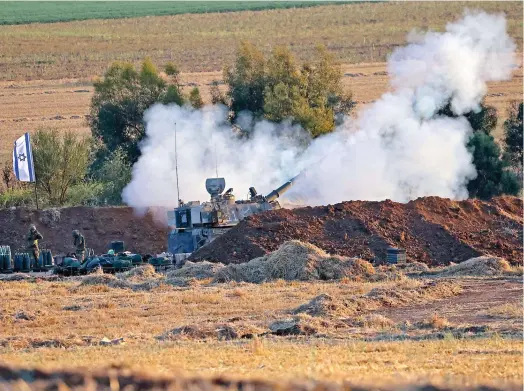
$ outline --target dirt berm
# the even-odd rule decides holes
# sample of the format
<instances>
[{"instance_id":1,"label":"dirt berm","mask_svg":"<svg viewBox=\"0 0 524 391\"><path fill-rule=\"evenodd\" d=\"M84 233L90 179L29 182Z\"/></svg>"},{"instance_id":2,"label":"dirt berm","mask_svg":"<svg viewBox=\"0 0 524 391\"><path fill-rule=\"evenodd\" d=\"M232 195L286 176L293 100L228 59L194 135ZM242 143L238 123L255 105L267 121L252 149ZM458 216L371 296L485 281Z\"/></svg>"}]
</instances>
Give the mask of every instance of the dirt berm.
<instances>
[{"instance_id":1,"label":"dirt berm","mask_svg":"<svg viewBox=\"0 0 524 391\"><path fill-rule=\"evenodd\" d=\"M140 253L158 253L166 250L167 240L167 228L155 223L150 216L139 217L134 214L132 208L124 207L73 207L69 208L60 208L37 211L17 208L0 210L0 245L10 245L13 252L25 248L26 244L24 237L28 234L29 224L35 224L44 237L40 242L40 249L48 248L52 250L54 254L66 253L74 250L72 243L72 229L79 229L86 238L87 247L94 249L96 253L103 253L107 251L109 243L114 240L123 240L127 250Z\"/></svg>"},{"instance_id":2,"label":"dirt berm","mask_svg":"<svg viewBox=\"0 0 524 391\"><path fill-rule=\"evenodd\" d=\"M194 253L190 259L230 263L241 263L276 250L283 242L295 239L313 244L327 252L333 254L383 262L386 257L386 249L391 246L405 248L409 259L435 265L461 262L484 254L490 254L505 258L513 264L522 263L523 251L523 208L521 199L514 197L497 197L490 201L468 200L458 202L436 197L425 197L403 204L390 201L376 202L354 201L325 206L275 210L252 216L248 218L207 246Z\"/></svg>"}]
</instances>

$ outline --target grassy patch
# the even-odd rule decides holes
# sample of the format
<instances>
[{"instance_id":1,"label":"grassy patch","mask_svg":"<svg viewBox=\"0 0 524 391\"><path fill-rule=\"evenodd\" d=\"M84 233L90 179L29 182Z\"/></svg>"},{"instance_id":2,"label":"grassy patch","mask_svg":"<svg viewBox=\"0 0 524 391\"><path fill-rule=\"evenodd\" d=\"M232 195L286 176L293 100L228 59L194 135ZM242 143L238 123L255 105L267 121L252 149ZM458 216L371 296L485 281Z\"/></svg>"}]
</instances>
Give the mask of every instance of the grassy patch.
<instances>
[{"instance_id":1,"label":"grassy patch","mask_svg":"<svg viewBox=\"0 0 524 391\"><path fill-rule=\"evenodd\" d=\"M317 1L255 1L251 2L239 1L183 1L175 2L153 1L125 1L121 2L105 1L51 1L47 2L3 2L0 17L0 24L6 25L13 24L44 23L96 19L113 19L148 16L173 15L194 13L195 14L215 12L235 12L247 10L258 10L296 8L315 6L325 2Z\"/></svg>"},{"instance_id":2,"label":"grassy patch","mask_svg":"<svg viewBox=\"0 0 524 391\"><path fill-rule=\"evenodd\" d=\"M523 316L523 311L522 304L518 303L512 304L508 303L508 304L501 305L496 307L493 307L486 311L486 315L493 317L507 319L521 319Z\"/></svg>"}]
</instances>

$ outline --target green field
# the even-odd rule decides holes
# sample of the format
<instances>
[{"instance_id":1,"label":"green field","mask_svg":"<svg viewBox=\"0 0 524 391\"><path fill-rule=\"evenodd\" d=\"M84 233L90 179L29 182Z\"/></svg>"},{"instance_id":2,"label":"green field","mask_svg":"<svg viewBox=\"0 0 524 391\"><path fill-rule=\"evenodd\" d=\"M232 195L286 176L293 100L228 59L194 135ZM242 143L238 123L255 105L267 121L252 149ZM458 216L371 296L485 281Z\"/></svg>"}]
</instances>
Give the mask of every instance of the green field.
<instances>
[{"instance_id":1,"label":"green field","mask_svg":"<svg viewBox=\"0 0 524 391\"><path fill-rule=\"evenodd\" d=\"M309 7L333 2L313 1L183 1L177 2L155 1L78 1L22 2L2 1L0 7L0 24L6 25L17 24L63 22L67 21L97 19L111 19L135 17L217 12L231 12L238 11Z\"/></svg>"}]
</instances>

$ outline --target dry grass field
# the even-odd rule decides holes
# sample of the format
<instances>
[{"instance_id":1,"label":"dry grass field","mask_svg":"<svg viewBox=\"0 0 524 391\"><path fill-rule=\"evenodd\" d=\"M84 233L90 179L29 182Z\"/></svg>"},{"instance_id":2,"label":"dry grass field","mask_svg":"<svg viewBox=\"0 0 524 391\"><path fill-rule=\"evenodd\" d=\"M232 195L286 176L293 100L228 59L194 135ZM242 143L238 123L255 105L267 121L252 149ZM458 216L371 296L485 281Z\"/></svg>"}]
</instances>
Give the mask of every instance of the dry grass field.
<instances>
[{"instance_id":1,"label":"dry grass field","mask_svg":"<svg viewBox=\"0 0 524 391\"><path fill-rule=\"evenodd\" d=\"M403 44L407 33L413 29L427 29L442 30L447 23L460 17L465 8L480 9L490 12L503 12L507 15L509 31L522 49L522 2L390 2L384 3L361 3L281 10L234 12L236 13L197 14L110 20L92 20L62 23L0 26L0 80L28 80L74 78L87 78L102 74L110 63L119 60L137 63L149 55L155 63L162 65L169 61L179 64L184 72L194 72L219 70L232 59L239 41L250 40L267 52L277 45L289 46L302 61L309 59L316 45L323 44L343 63L377 62L384 61L394 47Z\"/></svg>"},{"instance_id":2,"label":"dry grass field","mask_svg":"<svg viewBox=\"0 0 524 391\"><path fill-rule=\"evenodd\" d=\"M0 327L0 360L5 363L53 369L123 365L162 374L183 373L191 375L214 376L214 375L282 380L298 378L374 385L409 382L434 382L438 384L515 386L522 382L522 348L520 320L522 316L521 280L517 279L455 279L450 282L436 282L455 286L453 294L439 289L423 300L428 316L409 315L410 303L391 303L407 314L404 318L392 320L384 316L390 309L362 309L362 314L348 319L327 314L303 318L319 330L311 335L279 336L269 333L268 326L276 320L288 317L289 311L321 294L344 299L366 295L373 290L419 289L425 282L410 280L375 282L276 282L260 284L211 284L205 280L196 281L189 287L184 288L163 284L145 289L123 289L110 287L100 280L98 284L88 284L81 277L62 281L0 281L2 293ZM197 329L215 330L226 325L255 334L247 339L231 339L227 334L217 338L214 333L202 337L193 332L162 338L169 330L192 324ZM99 341L105 337L109 339L124 338L125 343L103 346ZM491 301L483 296L488 289L493 293ZM448 309L446 314L436 312L439 306Z\"/></svg>"}]
</instances>

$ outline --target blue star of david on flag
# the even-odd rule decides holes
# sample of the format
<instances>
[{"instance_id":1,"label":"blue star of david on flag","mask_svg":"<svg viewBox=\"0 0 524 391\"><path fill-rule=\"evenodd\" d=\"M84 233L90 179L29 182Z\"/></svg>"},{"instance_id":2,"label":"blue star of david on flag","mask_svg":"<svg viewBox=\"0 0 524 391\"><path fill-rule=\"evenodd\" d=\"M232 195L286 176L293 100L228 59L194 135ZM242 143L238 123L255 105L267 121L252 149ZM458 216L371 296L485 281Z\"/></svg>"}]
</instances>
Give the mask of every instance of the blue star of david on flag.
<instances>
[{"instance_id":1,"label":"blue star of david on flag","mask_svg":"<svg viewBox=\"0 0 524 391\"><path fill-rule=\"evenodd\" d=\"M21 181L28 182L35 182L36 179L34 169L32 152L29 133L25 133L25 134L15 141L13 153L13 167L16 178Z\"/></svg>"}]
</instances>

